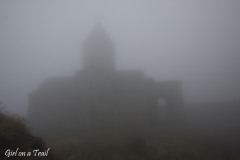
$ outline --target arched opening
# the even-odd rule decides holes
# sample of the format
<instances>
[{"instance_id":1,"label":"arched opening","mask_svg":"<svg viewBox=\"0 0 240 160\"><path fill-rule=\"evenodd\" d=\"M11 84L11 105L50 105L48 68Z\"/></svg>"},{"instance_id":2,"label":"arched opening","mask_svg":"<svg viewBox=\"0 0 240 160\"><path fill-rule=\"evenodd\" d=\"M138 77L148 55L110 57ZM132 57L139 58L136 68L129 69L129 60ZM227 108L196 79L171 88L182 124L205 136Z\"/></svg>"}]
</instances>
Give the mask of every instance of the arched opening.
<instances>
[{"instance_id":1,"label":"arched opening","mask_svg":"<svg viewBox=\"0 0 240 160\"><path fill-rule=\"evenodd\" d=\"M157 109L159 117L159 120L163 122L167 119L167 107L166 100L164 98L160 97L159 99L158 97L158 103L157 107L158 105Z\"/></svg>"}]
</instances>

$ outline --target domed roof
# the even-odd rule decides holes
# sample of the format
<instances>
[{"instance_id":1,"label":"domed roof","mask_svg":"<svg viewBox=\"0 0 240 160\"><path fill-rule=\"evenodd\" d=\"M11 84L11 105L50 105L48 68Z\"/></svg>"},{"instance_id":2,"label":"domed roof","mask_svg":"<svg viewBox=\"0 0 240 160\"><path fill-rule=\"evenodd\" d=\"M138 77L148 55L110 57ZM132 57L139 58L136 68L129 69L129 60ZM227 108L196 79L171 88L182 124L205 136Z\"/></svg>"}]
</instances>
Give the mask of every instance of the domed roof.
<instances>
[{"instance_id":1,"label":"domed roof","mask_svg":"<svg viewBox=\"0 0 240 160\"><path fill-rule=\"evenodd\" d=\"M108 45L106 46L113 45L113 41L112 40L106 31L100 23L98 23L93 29L90 33L88 37L86 39L84 43L84 46L103 45Z\"/></svg>"}]
</instances>

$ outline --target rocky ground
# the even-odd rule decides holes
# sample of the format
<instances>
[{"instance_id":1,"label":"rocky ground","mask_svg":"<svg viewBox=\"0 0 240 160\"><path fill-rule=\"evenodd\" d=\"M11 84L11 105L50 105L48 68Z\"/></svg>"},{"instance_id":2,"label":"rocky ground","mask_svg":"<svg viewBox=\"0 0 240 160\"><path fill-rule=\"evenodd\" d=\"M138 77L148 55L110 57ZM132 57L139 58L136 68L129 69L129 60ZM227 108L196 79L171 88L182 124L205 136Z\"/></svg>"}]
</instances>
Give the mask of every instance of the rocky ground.
<instances>
[{"instance_id":1,"label":"rocky ground","mask_svg":"<svg viewBox=\"0 0 240 160\"><path fill-rule=\"evenodd\" d=\"M40 138L32 136L32 135L25 125L24 119L11 115L0 113L0 159L3 160L12 159L17 160L28 159L35 160L39 159L50 160L55 160L59 159L66 160L239 160L240 158L239 150L235 147L231 148L227 147L222 143L215 143L218 142L223 142L223 140L212 141L214 136L212 137L200 136L201 138L192 136L194 135L190 132L182 134L170 131L169 132L161 130L157 133L153 135L138 134L134 134L123 137L107 135L103 135L96 137L89 137L85 139L66 139L53 142L48 142L48 145ZM36 149L40 151L45 151L50 147L51 149L49 152L48 156L42 157L33 156L33 154L29 157L14 156L6 157L5 152L9 149L14 151L18 148L22 151L31 152ZM231 138L228 136L227 140Z\"/></svg>"}]
</instances>

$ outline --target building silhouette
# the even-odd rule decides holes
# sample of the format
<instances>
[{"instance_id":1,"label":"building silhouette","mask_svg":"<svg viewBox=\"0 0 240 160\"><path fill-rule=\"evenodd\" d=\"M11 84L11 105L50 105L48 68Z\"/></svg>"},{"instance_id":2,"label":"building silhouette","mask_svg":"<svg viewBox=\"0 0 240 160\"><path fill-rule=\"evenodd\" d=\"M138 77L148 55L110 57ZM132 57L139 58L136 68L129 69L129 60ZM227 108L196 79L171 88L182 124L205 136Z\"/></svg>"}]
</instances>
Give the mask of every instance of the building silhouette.
<instances>
[{"instance_id":1,"label":"building silhouette","mask_svg":"<svg viewBox=\"0 0 240 160\"><path fill-rule=\"evenodd\" d=\"M115 60L114 45L112 40L101 25L97 25L90 34L83 44L82 61L82 70L76 72L76 75L72 77L51 77L41 84L38 89L31 93L29 97L29 110L28 117L30 124L35 132L43 137L51 137L60 136L58 137L75 136L81 134L103 130L108 131L112 129L119 130L122 128L142 128L157 127L161 126L163 121L168 125L175 124L181 120L183 111L182 88L181 81L156 81L151 78L145 76L142 70L126 71L117 71L115 67ZM166 111L165 121L160 115L159 109L159 99L164 99Z\"/></svg>"}]
</instances>

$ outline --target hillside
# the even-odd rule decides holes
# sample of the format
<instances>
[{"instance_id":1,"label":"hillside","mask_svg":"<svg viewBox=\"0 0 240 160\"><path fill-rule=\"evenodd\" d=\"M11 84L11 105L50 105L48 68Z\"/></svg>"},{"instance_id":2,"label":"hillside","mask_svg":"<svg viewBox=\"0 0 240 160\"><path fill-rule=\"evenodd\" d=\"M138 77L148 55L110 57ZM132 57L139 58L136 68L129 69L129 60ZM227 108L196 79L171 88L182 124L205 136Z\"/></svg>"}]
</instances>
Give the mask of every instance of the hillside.
<instances>
[{"instance_id":1,"label":"hillside","mask_svg":"<svg viewBox=\"0 0 240 160\"><path fill-rule=\"evenodd\" d=\"M29 130L26 128L25 123L23 118L17 116L6 114L0 112L0 158L1 160L10 159L18 160L23 159L28 159L35 160L39 159L52 160L56 160L53 155L50 148L47 156L41 156L39 152L45 151L48 149L44 141L40 138L32 136ZM27 156L27 155L30 151L32 155ZM17 154L18 155L14 155L14 150ZM20 154L24 152L27 154Z\"/></svg>"}]
</instances>

